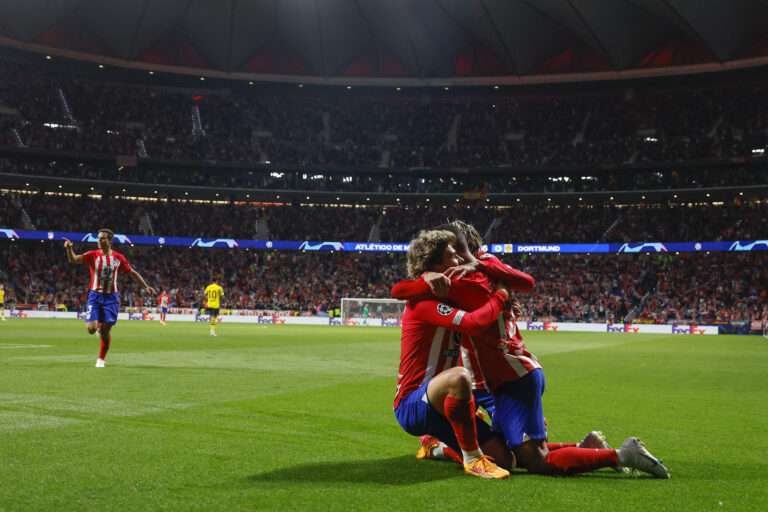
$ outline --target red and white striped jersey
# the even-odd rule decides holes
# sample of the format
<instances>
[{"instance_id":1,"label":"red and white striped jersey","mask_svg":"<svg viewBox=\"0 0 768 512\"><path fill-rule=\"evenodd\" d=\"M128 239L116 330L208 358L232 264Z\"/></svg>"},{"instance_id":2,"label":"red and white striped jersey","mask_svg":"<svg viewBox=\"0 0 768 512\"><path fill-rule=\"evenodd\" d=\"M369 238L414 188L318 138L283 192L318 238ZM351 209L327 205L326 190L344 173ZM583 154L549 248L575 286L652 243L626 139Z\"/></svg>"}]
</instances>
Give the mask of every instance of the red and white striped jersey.
<instances>
[{"instance_id":1,"label":"red and white striped jersey","mask_svg":"<svg viewBox=\"0 0 768 512\"><path fill-rule=\"evenodd\" d=\"M507 297L505 292L498 291L491 295L483 306L471 313L434 300L426 300L413 304L407 304L402 319L401 352L396 396L394 402L395 409L403 398L416 389L422 384L440 373L457 365L459 352L458 348L460 340L456 333L478 335L490 326L502 311Z\"/></svg>"},{"instance_id":2,"label":"red and white striped jersey","mask_svg":"<svg viewBox=\"0 0 768 512\"><path fill-rule=\"evenodd\" d=\"M158 303L159 307L165 307L167 308L169 304L169 297L168 293L164 292L162 292L158 297Z\"/></svg>"},{"instance_id":3,"label":"red and white striped jersey","mask_svg":"<svg viewBox=\"0 0 768 512\"><path fill-rule=\"evenodd\" d=\"M127 272L132 272L132 267L124 256L116 251L112 250L110 254L106 254L100 249L87 252L83 254L83 262L89 266L90 276L89 290L101 293L114 293L118 291L117 284L117 277L120 270Z\"/></svg>"},{"instance_id":4,"label":"red and white striped jersey","mask_svg":"<svg viewBox=\"0 0 768 512\"><path fill-rule=\"evenodd\" d=\"M541 364L526 348L516 324L509 311L505 311L496 318L493 326L478 334L462 336L461 345L461 365L472 371L474 389L487 389L492 391L505 382L517 380L536 368L541 368ZM460 279L452 281L447 300L468 311L474 311L487 300L492 291L491 279L501 281L515 291L531 292L536 281L529 275L505 264L492 255L483 253L478 259L483 271L470 274ZM402 281L393 287L392 292L393 297L401 299L419 300L431 297L431 291L422 278L414 281Z\"/></svg>"}]
</instances>

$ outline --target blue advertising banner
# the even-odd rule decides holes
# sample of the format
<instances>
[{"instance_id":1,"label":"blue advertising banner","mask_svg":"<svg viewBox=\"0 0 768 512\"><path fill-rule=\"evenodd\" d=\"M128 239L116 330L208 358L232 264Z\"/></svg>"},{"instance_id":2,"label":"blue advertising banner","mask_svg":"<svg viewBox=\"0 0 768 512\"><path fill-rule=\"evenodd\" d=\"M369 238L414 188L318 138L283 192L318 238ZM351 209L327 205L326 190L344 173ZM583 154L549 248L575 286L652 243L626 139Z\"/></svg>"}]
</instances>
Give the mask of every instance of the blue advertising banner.
<instances>
[{"instance_id":1,"label":"blue advertising banner","mask_svg":"<svg viewBox=\"0 0 768 512\"><path fill-rule=\"evenodd\" d=\"M261 240L221 238L179 237L115 234L114 241L118 244L199 248L244 249L316 252L408 252L408 242L361 242L315 241ZM638 242L618 244L613 243L581 244L560 244L554 243L538 244L498 243L484 247L488 252L496 254L562 253L566 254L645 253L704 252L737 252L768 251L768 240L742 240L738 241L697 242ZM32 231L4 228L0 228L0 241L28 240L33 241L61 241L68 239L76 243L96 243L97 233L66 232L60 231Z\"/></svg>"}]
</instances>

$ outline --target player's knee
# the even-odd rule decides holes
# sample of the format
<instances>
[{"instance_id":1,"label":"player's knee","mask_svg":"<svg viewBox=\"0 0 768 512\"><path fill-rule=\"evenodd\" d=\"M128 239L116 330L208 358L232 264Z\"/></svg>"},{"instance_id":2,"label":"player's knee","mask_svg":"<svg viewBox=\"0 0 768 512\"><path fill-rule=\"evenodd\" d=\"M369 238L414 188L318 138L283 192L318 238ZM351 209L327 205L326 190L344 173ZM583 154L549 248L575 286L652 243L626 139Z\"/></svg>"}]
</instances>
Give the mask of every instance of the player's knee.
<instances>
[{"instance_id":1,"label":"player's knee","mask_svg":"<svg viewBox=\"0 0 768 512\"><path fill-rule=\"evenodd\" d=\"M472 389L472 382L471 373L465 368L458 367L451 370L451 372L447 377L447 384L451 392L463 396L467 396L471 395Z\"/></svg>"}]
</instances>

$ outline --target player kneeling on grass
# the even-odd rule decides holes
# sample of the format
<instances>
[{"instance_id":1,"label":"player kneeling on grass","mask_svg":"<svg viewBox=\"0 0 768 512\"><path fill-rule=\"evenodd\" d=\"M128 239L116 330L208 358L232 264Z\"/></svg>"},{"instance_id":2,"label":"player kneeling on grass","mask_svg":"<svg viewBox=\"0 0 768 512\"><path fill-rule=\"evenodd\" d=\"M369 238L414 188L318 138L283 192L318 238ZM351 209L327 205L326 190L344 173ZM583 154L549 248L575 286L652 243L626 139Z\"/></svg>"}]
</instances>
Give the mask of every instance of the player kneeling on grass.
<instances>
[{"instance_id":1,"label":"player kneeling on grass","mask_svg":"<svg viewBox=\"0 0 768 512\"><path fill-rule=\"evenodd\" d=\"M541 399L544 391L544 373L540 363L526 348L515 323L516 314L504 310L493 329L486 329L480 335L464 334L462 340L462 361L471 367L477 378L478 372L482 377L482 388L487 387L493 395L487 398L492 407L482 403L492 414L493 429L503 433L508 447L514 452L518 465L534 473L553 475L566 475L590 471L603 467L628 467L641 470L660 478L669 478L668 471L661 462L654 458L637 438L628 438L619 450L609 448L600 432L590 432L581 443L548 443ZM477 310L493 292L493 281L498 279L517 292L531 292L535 284L534 278L502 263L493 256L480 253L482 242L474 229L462 222L446 227L454 232L463 266L447 269L446 274L456 277L452 280L444 276L442 295L468 311ZM427 286L426 278L424 274L418 281L398 283L393 289L393 296L409 300L411 304L430 297L435 285ZM418 456L426 457L425 449L436 449L435 440L424 438Z\"/></svg>"},{"instance_id":2,"label":"player kneeling on grass","mask_svg":"<svg viewBox=\"0 0 768 512\"><path fill-rule=\"evenodd\" d=\"M507 478L510 472L498 466L485 452L504 458L503 465L514 466L514 460L504 448L503 443L476 415L470 373L465 369L457 366L459 350L457 333L478 333L493 323L504 308L510 294L502 287L492 294L483 306L470 314L438 300L426 300L406 305L402 321L401 350L397 392L394 403L395 415L403 430L415 436L430 435L437 437L461 453L465 472L473 476L492 479ZM426 231L411 242L407 258L409 275L417 276L428 270L439 272L461 263L454 248L455 236L449 231Z\"/></svg>"},{"instance_id":3,"label":"player kneeling on grass","mask_svg":"<svg viewBox=\"0 0 768 512\"><path fill-rule=\"evenodd\" d=\"M65 239L64 245L69 263L76 264L87 264L90 272L90 278L87 305L86 327L89 334L100 333L101 345L96 367L102 369L105 365L105 359L111 343L111 330L118 320L120 300L117 285L117 279L120 269L126 272L150 294L155 294L154 289L148 285L140 274L134 270L123 255L112 249L112 241L114 234L111 230L103 228L98 231L97 243L98 249L79 255L74 252L71 240Z\"/></svg>"}]
</instances>

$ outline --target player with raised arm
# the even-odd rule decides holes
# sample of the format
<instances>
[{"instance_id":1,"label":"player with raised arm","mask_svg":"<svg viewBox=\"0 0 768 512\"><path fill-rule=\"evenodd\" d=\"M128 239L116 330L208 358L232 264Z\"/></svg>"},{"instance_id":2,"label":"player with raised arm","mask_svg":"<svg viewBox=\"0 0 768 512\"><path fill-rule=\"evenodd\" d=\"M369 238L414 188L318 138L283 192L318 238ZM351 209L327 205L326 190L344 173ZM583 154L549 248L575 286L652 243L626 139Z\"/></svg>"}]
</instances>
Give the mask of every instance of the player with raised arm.
<instances>
[{"instance_id":1,"label":"player with raised arm","mask_svg":"<svg viewBox=\"0 0 768 512\"><path fill-rule=\"evenodd\" d=\"M462 339L462 362L483 375L484 383L493 394L493 427L503 433L509 448L514 452L519 465L537 474L564 475L590 471L603 467L625 466L641 470L661 478L669 478L668 470L645 447L637 438L629 437L619 450L599 446L605 444L597 432L590 433L581 444L569 443L548 443L541 398L544 390L544 375L540 364L524 345L509 311L499 316L497 324L480 335L465 335ZM533 278L502 263L496 257L479 253L480 245L476 240L471 251L468 246L461 250L464 265L447 270L445 278L452 275L454 280L434 279L444 289L447 285L447 298L469 311L476 309L488 296L492 289L492 278L505 282L515 291L532 291L535 282ZM429 284L422 276L419 280L399 283L393 289L393 297L414 300L431 296ZM471 239L479 237L474 230L468 234ZM462 225L454 226L462 235ZM589 441L590 448L584 446Z\"/></svg>"},{"instance_id":2,"label":"player with raised arm","mask_svg":"<svg viewBox=\"0 0 768 512\"><path fill-rule=\"evenodd\" d=\"M217 336L216 327L219 320L221 301L224 295L224 291L222 287L213 280L205 289L204 292L206 304L206 311L209 316L210 336Z\"/></svg>"},{"instance_id":3,"label":"player with raised arm","mask_svg":"<svg viewBox=\"0 0 768 512\"><path fill-rule=\"evenodd\" d=\"M435 300L426 300L406 305L402 320L401 350L397 389L394 405L395 415L403 430L415 436L430 435L437 437L462 454L462 462L466 473L477 477L495 479L509 477L509 471L499 467L481 449L480 445L493 447L494 442L499 443L485 424L476 417L470 377L467 370L458 366L458 340L454 333L478 334L493 323L504 308L509 295L503 287L491 294L483 305L471 314ZM417 276L428 270L443 271L460 263L453 245L456 236L446 231L427 231L421 233L411 242L407 257L409 275ZM511 458L501 449L496 451L507 458L507 465L512 466Z\"/></svg>"},{"instance_id":4,"label":"player with raised arm","mask_svg":"<svg viewBox=\"0 0 768 512\"><path fill-rule=\"evenodd\" d=\"M82 254L75 254L71 240L65 239L64 243L67 259L71 264L85 264L89 266L90 276L87 304L86 327L89 335L99 331L101 344L99 355L96 364L96 368L104 368L106 356L111 344L111 331L118 319L120 300L117 284L118 273L122 271L126 272L150 294L154 294L155 290L147 284L143 277L135 270L131 266L128 261L123 255L112 248L112 241L115 234L109 229L103 228L98 231L97 243L98 249L89 251Z\"/></svg>"},{"instance_id":5,"label":"player with raised arm","mask_svg":"<svg viewBox=\"0 0 768 512\"><path fill-rule=\"evenodd\" d=\"M160 314L160 321L161 325L166 325L166 320L170 302L170 297L165 289L161 289L160 294L157 299L158 306Z\"/></svg>"}]
</instances>

